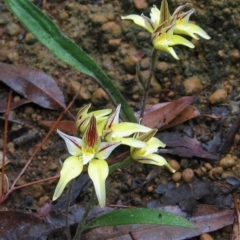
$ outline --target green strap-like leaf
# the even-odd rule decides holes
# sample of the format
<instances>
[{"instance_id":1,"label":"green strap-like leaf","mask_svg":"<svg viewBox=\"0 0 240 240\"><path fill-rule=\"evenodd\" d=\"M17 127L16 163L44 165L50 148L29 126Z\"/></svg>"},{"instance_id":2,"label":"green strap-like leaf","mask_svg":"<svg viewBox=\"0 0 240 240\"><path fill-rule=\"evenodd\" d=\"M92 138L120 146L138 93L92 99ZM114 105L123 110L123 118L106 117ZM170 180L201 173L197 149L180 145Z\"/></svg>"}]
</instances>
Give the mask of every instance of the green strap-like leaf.
<instances>
[{"instance_id":1,"label":"green strap-like leaf","mask_svg":"<svg viewBox=\"0 0 240 240\"><path fill-rule=\"evenodd\" d=\"M136 119L132 110L119 91L112 81L106 75L93 60L72 41L61 33L57 26L39 9L33 4L27 0L5 0L5 2L9 8L19 19L32 34L44 45L59 58L77 70L89 76L94 78L104 89L112 99L115 105L122 103L122 118L126 121L136 122Z\"/></svg>"},{"instance_id":2,"label":"green strap-like leaf","mask_svg":"<svg viewBox=\"0 0 240 240\"><path fill-rule=\"evenodd\" d=\"M132 209L116 210L96 218L90 222L85 226L85 229L106 226L112 226L132 224L157 224L174 226L189 227L193 227L193 224L188 221L185 219L174 214L159 210L143 208L135 208L137 209Z\"/></svg>"}]
</instances>

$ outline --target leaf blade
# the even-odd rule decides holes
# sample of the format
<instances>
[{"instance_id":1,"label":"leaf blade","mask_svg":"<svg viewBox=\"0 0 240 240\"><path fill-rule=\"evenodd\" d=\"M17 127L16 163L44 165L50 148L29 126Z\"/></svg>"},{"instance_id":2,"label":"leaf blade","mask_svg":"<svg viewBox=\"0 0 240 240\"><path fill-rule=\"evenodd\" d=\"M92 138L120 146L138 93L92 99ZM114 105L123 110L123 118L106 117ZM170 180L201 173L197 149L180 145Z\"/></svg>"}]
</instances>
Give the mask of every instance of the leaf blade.
<instances>
[{"instance_id":1,"label":"leaf blade","mask_svg":"<svg viewBox=\"0 0 240 240\"><path fill-rule=\"evenodd\" d=\"M100 217L96 218L87 224L85 228L87 229L89 228L93 228L105 226L115 226L119 225L138 224L158 224L174 226L190 227L194 227L193 226L190 222L183 218L171 213L166 212L161 210L157 210L144 208L135 208L137 209L132 209L116 210L106 214L100 216Z\"/></svg>"}]
</instances>

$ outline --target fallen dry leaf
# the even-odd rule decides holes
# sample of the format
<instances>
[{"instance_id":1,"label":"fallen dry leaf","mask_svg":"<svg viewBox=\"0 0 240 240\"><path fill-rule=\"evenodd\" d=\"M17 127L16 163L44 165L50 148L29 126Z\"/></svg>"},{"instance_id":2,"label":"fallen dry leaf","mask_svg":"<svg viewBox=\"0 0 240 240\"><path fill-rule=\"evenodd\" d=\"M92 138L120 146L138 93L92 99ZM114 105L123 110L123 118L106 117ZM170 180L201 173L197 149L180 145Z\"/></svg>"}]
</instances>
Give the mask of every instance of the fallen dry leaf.
<instances>
[{"instance_id":1,"label":"fallen dry leaf","mask_svg":"<svg viewBox=\"0 0 240 240\"><path fill-rule=\"evenodd\" d=\"M75 123L74 121L70 121L64 120L65 121L60 121L57 125L55 129L55 130L58 129L64 132L69 134L70 135L74 135L76 132L76 128ZM55 121L46 121L42 120L44 121L39 121L38 124L51 128L53 125L54 127Z\"/></svg>"},{"instance_id":2,"label":"fallen dry leaf","mask_svg":"<svg viewBox=\"0 0 240 240\"><path fill-rule=\"evenodd\" d=\"M156 136L162 141L166 144L166 148L160 149L159 148L159 153L162 154L169 154L176 155L180 157L185 157L189 158L194 157L198 157L203 159L214 160L219 160L220 156L220 155L216 153L212 153L207 151L202 148L201 142L200 142L193 138L190 138L185 135L181 133L159 132Z\"/></svg>"},{"instance_id":3,"label":"fallen dry leaf","mask_svg":"<svg viewBox=\"0 0 240 240\"><path fill-rule=\"evenodd\" d=\"M196 96L197 95L192 95L194 96L185 96L177 99L171 102L159 105L160 107L151 111L148 111L144 116L142 122L142 124L152 128L160 128L168 124L180 114L191 102Z\"/></svg>"},{"instance_id":4,"label":"fallen dry leaf","mask_svg":"<svg viewBox=\"0 0 240 240\"><path fill-rule=\"evenodd\" d=\"M29 100L45 108L54 109L58 109L67 107L65 105L64 98L63 94L58 87L55 81L52 77L41 71L25 66L18 66L9 64L1 63L0 61L0 80L12 89Z\"/></svg>"},{"instance_id":5,"label":"fallen dry leaf","mask_svg":"<svg viewBox=\"0 0 240 240\"><path fill-rule=\"evenodd\" d=\"M30 100L26 99L21 99L17 102L12 102L10 106L10 110L14 110L14 109L18 108L18 107L28 103L31 102ZM7 102L3 100L0 100L0 113L2 113L6 112L7 108Z\"/></svg>"}]
</instances>

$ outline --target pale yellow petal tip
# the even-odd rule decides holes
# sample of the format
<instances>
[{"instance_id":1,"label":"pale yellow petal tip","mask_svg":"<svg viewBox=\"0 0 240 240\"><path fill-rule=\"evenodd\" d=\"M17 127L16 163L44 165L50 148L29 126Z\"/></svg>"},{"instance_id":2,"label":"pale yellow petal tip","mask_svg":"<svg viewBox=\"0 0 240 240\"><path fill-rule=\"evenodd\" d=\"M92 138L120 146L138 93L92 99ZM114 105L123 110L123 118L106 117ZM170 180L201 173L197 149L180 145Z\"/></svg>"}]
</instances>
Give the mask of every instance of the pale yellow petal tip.
<instances>
[{"instance_id":1,"label":"pale yellow petal tip","mask_svg":"<svg viewBox=\"0 0 240 240\"><path fill-rule=\"evenodd\" d=\"M165 165L167 168L171 173L175 173L177 171L171 167L170 164L166 163Z\"/></svg>"}]
</instances>

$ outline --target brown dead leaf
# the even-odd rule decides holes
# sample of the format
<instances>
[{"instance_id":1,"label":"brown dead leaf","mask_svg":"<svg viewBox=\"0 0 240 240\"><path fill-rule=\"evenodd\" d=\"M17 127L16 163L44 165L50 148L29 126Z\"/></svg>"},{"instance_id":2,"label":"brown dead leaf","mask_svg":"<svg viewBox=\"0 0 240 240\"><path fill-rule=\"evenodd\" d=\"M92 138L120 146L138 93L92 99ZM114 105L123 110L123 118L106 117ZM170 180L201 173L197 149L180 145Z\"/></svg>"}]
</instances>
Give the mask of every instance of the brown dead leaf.
<instances>
[{"instance_id":1,"label":"brown dead leaf","mask_svg":"<svg viewBox=\"0 0 240 240\"><path fill-rule=\"evenodd\" d=\"M157 137L166 144L166 148L162 149L159 149L159 153L162 154L171 154L176 155L180 157L185 157L189 158L194 157L198 157L203 159L214 160L219 160L219 154L215 153L212 153L207 151L202 148L201 142L200 142L193 138L189 138L189 137L183 134L177 132L175 133L166 132L162 133L160 132L155 136Z\"/></svg>"},{"instance_id":2,"label":"brown dead leaf","mask_svg":"<svg viewBox=\"0 0 240 240\"><path fill-rule=\"evenodd\" d=\"M15 102L11 103L10 108L10 110L14 110L14 109L18 108L18 107L28 103L32 101L28 100L29 99L21 99L17 102ZM0 100L0 113L2 113L6 112L7 108L7 102L3 100Z\"/></svg>"},{"instance_id":3,"label":"brown dead leaf","mask_svg":"<svg viewBox=\"0 0 240 240\"><path fill-rule=\"evenodd\" d=\"M58 129L64 132L69 134L70 135L74 135L76 132L75 122L74 121L70 121L64 120L65 121L60 121L57 125L55 129ZM53 125L54 127L55 121L46 121L42 120L44 121L39 121L38 124L51 128Z\"/></svg>"},{"instance_id":4,"label":"brown dead leaf","mask_svg":"<svg viewBox=\"0 0 240 240\"><path fill-rule=\"evenodd\" d=\"M152 128L160 128L168 124L180 114L191 102L196 96L197 95L192 95L194 96L185 96L168 103L162 104L159 108L146 113L143 118L142 123L142 124Z\"/></svg>"},{"instance_id":5,"label":"brown dead leaf","mask_svg":"<svg viewBox=\"0 0 240 240\"><path fill-rule=\"evenodd\" d=\"M25 66L17 66L9 64L0 63L0 80L15 91L29 100L45 108L54 109L58 109L67 107L65 105L64 98L63 94L58 87L54 79L45 73L41 71Z\"/></svg>"}]
</instances>

